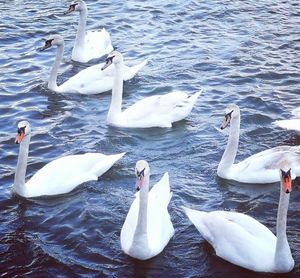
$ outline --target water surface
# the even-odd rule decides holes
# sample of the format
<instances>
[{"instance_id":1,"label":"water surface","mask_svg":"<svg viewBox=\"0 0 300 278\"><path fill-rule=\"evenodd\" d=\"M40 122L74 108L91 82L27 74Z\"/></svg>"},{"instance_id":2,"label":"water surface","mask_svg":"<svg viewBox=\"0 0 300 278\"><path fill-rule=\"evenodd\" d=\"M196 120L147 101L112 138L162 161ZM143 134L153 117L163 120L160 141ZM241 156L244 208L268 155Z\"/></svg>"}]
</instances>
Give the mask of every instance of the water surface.
<instances>
[{"instance_id":1,"label":"water surface","mask_svg":"<svg viewBox=\"0 0 300 278\"><path fill-rule=\"evenodd\" d=\"M60 69L59 84L86 67L103 61L105 57L87 64L71 62L71 53L79 15L59 16L68 6L70 1L1 1L0 10L1 21L0 26L0 109L1 113L0 162L1 168L0 215L0 272L3 277L113 277L253 277L254 273L235 266L217 257L213 249L201 236L183 213L181 205L207 211L222 209L242 212L254 217L275 232L279 185L258 186L233 184L216 179L216 169L227 142L227 133L218 131L226 105L236 102L241 108L241 134L237 162L264 149L286 144L298 145L300 140L294 133L279 129L271 122L290 117L290 111L299 106L300 60L300 7L297 1L186 1L179 0L153 1L88 1L88 28L96 29L104 26L110 33L114 46L124 54L126 63L133 64L149 57L149 62L139 74L124 85L124 108L146 96L180 90L193 93L202 88L203 92L189 117L185 120L175 124L172 129L124 129L108 127L105 120L110 101L110 93L90 96L56 94L48 90L46 83L56 50L50 49L42 53L36 51L50 34L59 33L65 37L65 56ZM27 174L27 179L49 161L60 156L88 152L116 153L127 152L126 156L97 181L83 184L70 193L52 198L24 199L10 194L19 150L14 143L17 122L22 119L30 120L33 130ZM173 194L169 209L176 234L160 255L146 262L134 260L121 252L119 237L121 228L134 196L134 164L139 159L149 160L154 184L168 170ZM299 233L300 199L299 189L296 184L291 196L287 228L288 239L296 263L295 269L285 277L300 277ZM255 274L257 278L265 275Z\"/></svg>"}]
</instances>

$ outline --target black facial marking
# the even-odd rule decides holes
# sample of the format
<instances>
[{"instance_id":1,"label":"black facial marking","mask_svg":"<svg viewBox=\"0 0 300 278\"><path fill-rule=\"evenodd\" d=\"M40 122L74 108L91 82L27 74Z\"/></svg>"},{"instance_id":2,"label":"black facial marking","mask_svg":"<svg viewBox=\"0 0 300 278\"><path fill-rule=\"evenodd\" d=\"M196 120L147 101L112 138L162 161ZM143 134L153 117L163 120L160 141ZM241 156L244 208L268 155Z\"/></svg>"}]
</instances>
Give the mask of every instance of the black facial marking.
<instances>
[{"instance_id":1,"label":"black facial marking","mask_svg":"<svg viewBox=\"0 0 300 278\"><path fill-rule=\"evenodd\" d=\"M111 57L107 57L106 62L106 64L111 63L112 63L112 61L115 56L109 56Z\"/></svg>"},{"instance_id":2,"label":"black facial marking","mask_svg":"<svg viewBox=\"0 0 300 278\"><path fill-rule=\"evenodd\" d=\"M291 176L291 167L289 170L285 172L285 171L281 169L281 174L284 180L285 179L289 179Z\"/></svg>"},{"instance_id":3,"label":"black facial marking","mask_svg":"<svg viewBox=\"0 0 300 278\"><path fill-rule=\"evenodd\" d=\"M138 178L140 178L144 177L144 175L145 167L143 170L139 171L137 169L137 174Z\"/></svg>"},{"instance_id":4,"label":"black facial marking","mask_svg":"<svg viewBox=\"0 0 300 278\"><path fill-rule=\"evenodd\" d=\"M229 117L231 120L232 114L234 110L232 110L232 111L226 114L225 115L226 122L227 121Z\"/></svg>"},{"instance_id":5,"label":"black facial marking","mask_svg":"<svg viewBox=\"0 0 300 278\"><path fill-rule=\"evenodd\" d=\"M79 4L77 3L72 3L74 4L70 4L70 8L68 9L72 10L75 10L75 7Z\"/></svg>"},{"instance_id":6,"label":"black facial marking","mask_svg":"<svg viewBox=\"0 0 300 278\"><path fill-rule=\"evenodd\" d=\"M20 136L23 132L24 135L26 126L22 127L21 127L17 129L17 132Z\"/></svg>"}]
</instances>

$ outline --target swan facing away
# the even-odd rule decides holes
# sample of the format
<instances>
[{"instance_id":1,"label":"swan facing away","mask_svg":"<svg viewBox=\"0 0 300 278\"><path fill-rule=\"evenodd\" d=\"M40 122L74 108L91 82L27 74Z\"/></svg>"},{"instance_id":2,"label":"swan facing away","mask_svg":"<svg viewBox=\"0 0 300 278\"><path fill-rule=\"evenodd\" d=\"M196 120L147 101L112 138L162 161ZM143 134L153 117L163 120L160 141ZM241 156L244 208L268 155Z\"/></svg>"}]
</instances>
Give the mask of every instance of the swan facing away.
<instances>
[{"instance_id":1,"label":"swan facing away","mask_svg":"<svg viewBox=\"0 0 300 278\"><path fill-rule=\"evenodd\" d=\"M230 104L226 109L225 113L225 117L221 127L223 129L230 125L229 137L227 145L217 169L217 175L222 178L230 180L233 180L244 183L255 183L260 184L277 182L279 181L278 170L283 163L288 164L293 168L293 178L300 176L300 146L280 146L263 151L251 156L235 165L234 162L237 152L239 140L240 124L240 110L238 106L234 104Z\"/></svg>"},{"instance_id":2,"label":"swan facing away","mask_svg":"<svg viewBox=\"0 0 300 278\"><path fill-rule=\"evenodd\" d=\"M107 118L107 123L110 125L129 128L139 128L162 127L172 127L172 123L179 121L187 117L190 113L201 91L198 92L191 96L189 96L183 92L174 92L163 95L158 95L147 97L137 102L122 112L122 101L123 87L122 72L124 71L124 67L122 54L117 51L114 51L107 56L106 63L102 69L105 72L110 65L115 65L116 73L114 77L114 81L112 91L112 98Z\"/></svg>"},{"instance_id":3,"label":"swan facing away","mask_svg":"<svg viewBox=\"0 0 300 278\"><path fill-rule=\"evenodd\" d=\"M57 52L55 61L50 73L48 84L48 88L53 91L60 93L75 93L86 94L86 95L102 93L111 90L113 86L113 82L115 73L115 69L114 67L104 72L100 70L104 65L104 63L92 66L89 67L81 71L62 84L58 86L57 83L57 77L59 66L63 57L64 47L64 40L62 36L58 35L51 35L46 41L44 46L39 51L43 51L53 46L57 46ZM122 75L124 81L128 80L134 77L137 72L147 63L147 59L141 63L131 67L125 66L123 70Z\"/></svg>"},{"instance_id":4,"label":"swan facing away","mask_svg":"<svg viewBox=\"0 0 300 278\"><path fill-rule=\"evenodd\" d=\"M138 192L130 208L122 228L120 236L121 247L124 252L130 256L140 260L147 260L159 254L164 248L174 234L174 230L167 207L172 196L170 189L168 173L165 173L161 180L153 186L153 187L149 193L150 168L148 164L145 160L141 160L136 163L135 173L137 178L136 185Z\"/></svg>"},{"instance_id":5,"label":"swan facing away","mask_svg":"<svg viewBox=\"0 0 300 278\"><path fill-rule=\"evenodd\" d=\"M293 114L294 118L286 120L278 120L274 122L276 125L284 129L286 129L296 131L296 132L300 137L300 108L297 108L292 111L292 116Z\"/></svg>"},{"instance_id":6,"label":"swan facing away","mask_svg":"<svg viewBox=\"0 0 300 278\"><path fill-rule=\"evenodd\" d=\"M226 211L217 211L207 212L199 211L188 208L184 208L185 212L190 220L201 234L215 249L216 255L236 265L258 272L266 272L281 273L290 272L294 267L294 262L287 239L286 230L287 214L291 189L291 170L285 171L280 169L281 175L280 197L278 209L276 232L277 237L265 226L253 218L242 213Z\"/></svg>"},{"instance_id":7,"label":"swan facing away","mask_svg":"<svg viewBox=\"0 0 300 278\"><path fill-rule=\"evenodd\" d=\"M72 60L85 63L95 58L99 58L106 54L110 53L113 49L109 33L103 28L101 31L90 31L86 32L87 8L86 4L83 0L78 0L71 4L70 5L68 10L64 14L68 14L74 11L79 12L79 22L77 32L73 49L72 54Z\"/></svg>"},{"instance_id":8,"label":"swan facing away","mask_svg":"<svg viewBox=\"0 0 300 278\"><path fill-rule=\"evenodd\" d=\"M91 180L95 180L113 166L125 153L123 153L112 155L106 155L99 153L88 153L77 155L70 155L59 158L52 161L39 170L25 183L25 179L30 140L31 136L31 128L29 122L25 121L18 122L18 134L16 138L16 144L20 144L20 148L18 158L13 187L13 191L19 195L28 198L41 196L63 194L71 191L80 184Z\"/></svg>"}]
</instances>

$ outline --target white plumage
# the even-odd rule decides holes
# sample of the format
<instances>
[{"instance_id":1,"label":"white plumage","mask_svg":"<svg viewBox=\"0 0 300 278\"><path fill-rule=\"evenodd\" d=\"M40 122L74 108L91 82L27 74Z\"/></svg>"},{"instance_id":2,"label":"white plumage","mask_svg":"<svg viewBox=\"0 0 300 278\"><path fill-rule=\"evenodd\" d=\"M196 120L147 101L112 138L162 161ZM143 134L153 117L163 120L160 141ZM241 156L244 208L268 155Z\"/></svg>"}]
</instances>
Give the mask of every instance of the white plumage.
<instances>
[{"instance_id":1,"label":"white plumage","mask_svg":"<svg viewBox=\"0 0 300 278\"><path fill-rule=\"evenodd\" d=\"M183 92L178 91L162 95L157 95L144 98L123 111L121 111L122 105L123 84L121 76L123 71L123 57L119 52L115 51L108 55L106 64L104 67L104 72L109 65L114 64L116 71L112 92L112 99L106 122L111 125L122 127L133 128L167 127L172 127L172 123L179 121L187 117L190 113L201 91L198 92L191 96L190 96Z\"/></svg>"},{"instance_id":2,"label":"white plumage","mask_svg":"<svg viewBox=\"0 0 300 278\"><path fill-rule=\"evenodd\" d=\"M289 164L293 169L293 180L296 176L300 176L300 146L280 146L257 153L238 163L234 164L235 157L238 149L240 125L240 111L238 106L234 104L230 104L226 109L224 121L221 128L226 128L230 123L230 131L227 145L217 170L217 175L225 179L234 180L245 183L271 183L280 181L279 180L278 170L282 164Z\"/></svg>"},{"instance_id":3,"label":"white plumage","mask_svg":"<svg viewBox=\"0 0 300 278\"><path fill-rule=\"evenodd\" d=\"M103 55L107 54L113 50L109 33L103 28L101 31L86 31L87 7L84 1L78 0L70 5L68 10L65 14L75 11L79 12L79 20L77 32L72 53L72 60L85 63L93 59L102 57Z\"/></svg>"},{"instance_id":4,"label":"white plumage","mask_svg":"<svg viewBox=\"0 0 300 278\"><path fill-rule=\"evenodd\" d=\"M276 125L284 129L296 131L296 132L300 137L300 108L297 108L292 111L292 116L293 114L294 118L285 120L278 120L274 122Z\"/></svg>"},{"instance_id":5,"label":"white plumage","mask_svg":"<svg viewBox=\"0 0 300 278\"><path fill-rule=\"evenodd\" d=\"M25 183L25 179L29 147L31 130L30 125L27 121L21 121L18 125L18 136L15 142L20 143L20 150L13 188L16 193L24 197L32 197L61 194L70 192L77 186L82 183L92 180L95 180L109 169L126 153L122 153L113 155L106 155L99 153L89 153L65 156L51 161L39 170Z\"/></svg>"},{"instance_id":6,"label":"white plumage","mask_svg":"<svg viewBox=\"0 0 300 278\"><path fill-rule=\"evenodd\" d=\"M287 239L286 232L286 225L289 200L289 193L291 189L291 177L289 174L287 182L287 176L281 176L280 197L277 219L277 237L265 226L253 218L244 214L236 212L224 211L203 212L184 207L184 211L190 220L205 239L212 245L216 252L216 255L236 265L258 272L267 272L282 273L291 271L295 265Z\"/></svg>"},{"instance_id":7,"label":"white plumage","mask_svg":"<svg viewBox=\"0 0 300 278\"><path fill-rule=\"evenodd\" d=\"M57 55L49 77L48 88L53 91L61 93L73 93L86 94L86 95L102 93L111 90L113 86L113 82L115 73L115 67L110 68L106 71L102 71L101 69L104 65L104 63L88 67L70 78L62 84L58 86L57 83L57 75L59 66L63 56L64 46L64 42L63 38L59 35L53 35L48 38L45 44L45 46L40 50L44 50L52 46L57 46ZM137 72L147 63L147 59L139 64L131 67L125 66L122 72L122 77L124 81L128 80L134 77Z\"/></svg>"},{"instance_id":8,"label":"white plumage","mask_svg":"<svg viewBox=\"0 0 300 278\"><path fill-rule=\"evenodd\" d=\"M143 260L149 259L159 254L168 243L170 239L174 234L174 230L167 207L172 196L170 189L168 173L165 173L161 180L152 187L148 194L149 186L149 168L145 161L141 161L137 163L138 171L145 169L144 176L144 183L133 202L129 210L122 228L120 238L122 250L127 254L138 259Z\"/></svg>"}]
</instances>

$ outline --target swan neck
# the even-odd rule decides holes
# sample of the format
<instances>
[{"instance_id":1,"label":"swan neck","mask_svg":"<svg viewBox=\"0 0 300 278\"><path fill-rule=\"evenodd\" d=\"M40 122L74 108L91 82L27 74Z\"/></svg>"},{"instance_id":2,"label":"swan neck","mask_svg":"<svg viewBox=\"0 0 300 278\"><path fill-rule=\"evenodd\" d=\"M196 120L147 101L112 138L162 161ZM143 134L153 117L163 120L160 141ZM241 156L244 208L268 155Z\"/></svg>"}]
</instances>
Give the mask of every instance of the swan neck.
<instances>
[{"instance_id":1,"label":"swan neck","mask_svg":"<svg viewBox=\"0 0 300 278\"><path fill-rule=\"evenodd\" d=\"M115 120L121 113L122 104L123 84L123 61L119 63L115 64L115 73L112 91L112 98L107 118L108 123L109 122L114 122L114 118Z\"/></svg>"},{"instance_id":2,"label":"swan neck","mask_svg":"<svg viewBox=\"0 0 300 278\"><path fill-rule=\"evenodd\" d=\"M76 36L75 40L74 47L73 51L83 50L85 45L85 35L86 29L87 11L87 7L79 12L79 21Z\"/></svg>"},{"instance_id":3,"label":"swan neck","mask_svg":"<svg viewBox=\"0 0 300 278\"><path fill-rule=\"evenodd\" d=\"M221 176L225 176L221 174L226 175L230 168L234 163L238 148L239 141L240 125L240 115L239 115L231 119L230 128L228 142L226 146L226 148L224 152L218 167L218 174Z\"/></svg>"},{"instance_id":4,"label":"swan neck","mask_svg":"<svg viewBox=\"0 0 300 278\"><path fill-rule=\"evenodd\" d=\"M148 202L149 182L149 175L147 176L145 176L144 184L140 191L139 206L139 211L138 216L137 225L135 233L135 236L142 235L146 235L147 233L147 216Z\"/></svg>"},{"instance_id":5,"label":"swan neck","mask_svg":"<svg viewBox=\"0 0 300 278\"><path fill-rule=\"evenodd\" d=\"M288 242L286 233L287 215L288 208L290 195L285 193L282 188L282 186L281 186L279 203L277 216L276 235L277 237L275 253L275 266L280 270L282 270L289 269L294 263L291 252Z\"/></svg>"},{"instance_id":6,"label":"swan neck","mask_svg":"<svg viewBox=\"0 0 300 278\"><path fill-rule=\"evenodd\" d=\"M25 195L25 177L26 173L28 156L30 139L30 134L28 134L22 141L20 144L18 159L16 169L14 180L14 184L13 187L15 192L20 195L23 196Z\"/></svg>"},{"instance_id":7,"label":"swan neck","mask_svg":"<svg viewBox=\"0 0 300 278\"><path fill-rule=\"evenodd\" d=\"M50 90L57 91L58 86L57 85L57 80L58 70L63 57L64 49L64 44L60 44L62 45L58 45L57 48L56 57L52 68L50 74L49 82L48 83L48 87Z\"/></svg>"},{"instance_id":8,"label":"swan neck","mask_svg":"<svg viewBox=\"0 0 300 278\"><path fill-rule=\"evenodd\" d=\"M140 189L139 196L139 206L137 222L136 228L134 234L131 249L132 247L133 252L137 252L144 255L147 254L148 250L149 250L148 241L147 229L148 203L149 179L149 175L145 177L144 186Z\"/></svg>"}]
</instances>

